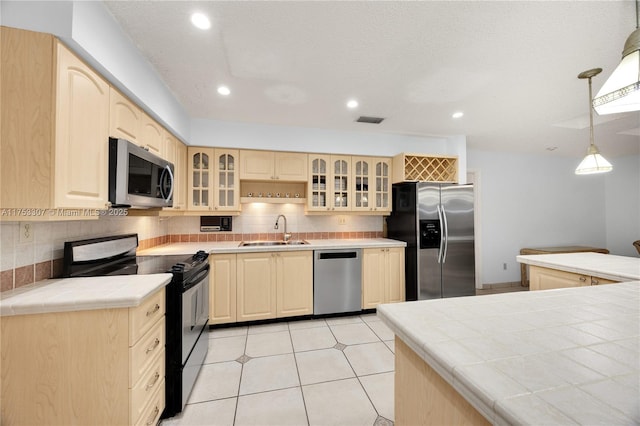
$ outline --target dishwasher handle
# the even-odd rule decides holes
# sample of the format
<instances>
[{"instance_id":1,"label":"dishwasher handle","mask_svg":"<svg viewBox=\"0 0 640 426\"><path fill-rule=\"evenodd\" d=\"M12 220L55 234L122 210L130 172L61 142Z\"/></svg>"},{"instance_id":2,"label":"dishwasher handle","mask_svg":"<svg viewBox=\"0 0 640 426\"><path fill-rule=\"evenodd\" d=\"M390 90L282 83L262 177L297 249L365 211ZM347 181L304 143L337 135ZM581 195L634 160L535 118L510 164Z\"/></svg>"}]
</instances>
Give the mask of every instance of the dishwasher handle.
<instances>
[{"instance_id":1,"label":"dishwasher handle","mask_svg":"<svg viewBox=\"0 0 640 426\"><path fill-rule=\"evenodd\" d=\"M320 260L346 259L357 258L358 253L355 251L349 251L347 252L324 252L319 253L318 258Z\"/></svg>"}]
</instances>

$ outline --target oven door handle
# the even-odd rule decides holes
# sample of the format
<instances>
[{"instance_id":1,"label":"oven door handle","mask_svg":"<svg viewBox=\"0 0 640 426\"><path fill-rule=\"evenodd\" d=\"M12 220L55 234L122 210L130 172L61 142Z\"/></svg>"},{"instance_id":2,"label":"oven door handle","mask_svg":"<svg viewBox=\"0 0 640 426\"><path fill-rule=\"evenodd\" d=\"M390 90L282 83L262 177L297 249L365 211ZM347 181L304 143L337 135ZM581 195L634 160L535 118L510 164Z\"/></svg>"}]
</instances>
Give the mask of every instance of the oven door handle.
<instances>
[{"instance_id":1,"label":"oven door handle","mask_svg":"<svg viewBox=\"0 0 640 426\"><path fill-rule=\"evenodd\" d=\"M210 266L208 263L205 268L200 273L190 280L184 283L184 287L183 291L185 291L197 284L201 281L208 276L210 270Z\"/></svg>"}]
</instances>

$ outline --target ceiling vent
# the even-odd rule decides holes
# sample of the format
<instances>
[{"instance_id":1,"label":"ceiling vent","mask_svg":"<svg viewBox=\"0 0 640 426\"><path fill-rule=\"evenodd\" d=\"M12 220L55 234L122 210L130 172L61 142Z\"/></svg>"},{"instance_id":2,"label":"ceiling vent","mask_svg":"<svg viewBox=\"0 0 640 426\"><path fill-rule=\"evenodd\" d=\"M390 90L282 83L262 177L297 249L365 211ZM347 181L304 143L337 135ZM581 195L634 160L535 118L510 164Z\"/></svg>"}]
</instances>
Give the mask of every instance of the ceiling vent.
<instances>
[{"instance_id":1,"label":"ceiling vent","mask_svg":"<svg viewBox=\"0 0 640 426\"><path fill-rule=\"evenodd\" d=\"M373 124L380 124L384 119L385 118L375 117L365 116L361 116L355 121L357 122Z\"/></svg>"}]
</instances>

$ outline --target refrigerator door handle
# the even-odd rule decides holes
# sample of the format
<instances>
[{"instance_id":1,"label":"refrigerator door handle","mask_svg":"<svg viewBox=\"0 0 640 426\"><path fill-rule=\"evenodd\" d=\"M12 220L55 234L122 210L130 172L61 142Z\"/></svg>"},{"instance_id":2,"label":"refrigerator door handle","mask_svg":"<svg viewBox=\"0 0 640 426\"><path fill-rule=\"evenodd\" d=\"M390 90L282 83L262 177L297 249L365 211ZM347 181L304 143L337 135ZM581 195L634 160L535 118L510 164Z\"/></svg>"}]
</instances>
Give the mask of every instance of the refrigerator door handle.
<instances>
[{"instance_id":1,"label":"refrigerator door handle","mask_svg":"<svg viewBox=\"0 0 640 426\"><path fill-rule=\"evenodd\" d=\"M440 211L444 220L444 234L443 238L444 242L444 248L443 252L442 263L446 263L446 257L448 249L448 227L446 211L445 211L444 207L441 207Z\"/></svg>"},{"instance_id":2,"label":"refrigerator door handle","mask_svg":"<svg viewBox=\"0 0 640 426\"><path fill-rule=\"evenodd\" d=\"M440 203L436 206L437 208L437 212L439 221L440 231L440 241L438 253L438 264L443 263L442 260L443 255L444 239L443 218L442 216Z\"/></svg>"}]
</instances>

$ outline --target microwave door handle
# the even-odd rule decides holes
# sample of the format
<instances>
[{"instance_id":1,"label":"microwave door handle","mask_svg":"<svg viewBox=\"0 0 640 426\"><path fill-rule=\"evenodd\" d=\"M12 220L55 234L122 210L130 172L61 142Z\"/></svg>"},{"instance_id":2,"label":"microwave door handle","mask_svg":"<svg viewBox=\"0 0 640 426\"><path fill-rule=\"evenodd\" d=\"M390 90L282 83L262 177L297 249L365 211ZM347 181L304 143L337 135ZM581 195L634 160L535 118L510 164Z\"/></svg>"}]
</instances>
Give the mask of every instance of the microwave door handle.
<instances>
[{"instance_id":1,"label":"microwave door handle","mask_svg":"<svg viewBox=\"0 0 640 426\"><path fill-rule=\"evenodd\" d=\"M168 174L170 181L170 188L169 193L165 199L167 201L171 200L172 194L173 196L174 186L174 177L170 167L168 166L169 165L165 166L165 170L169 173Z\"/></svg>"}]
</instances>

